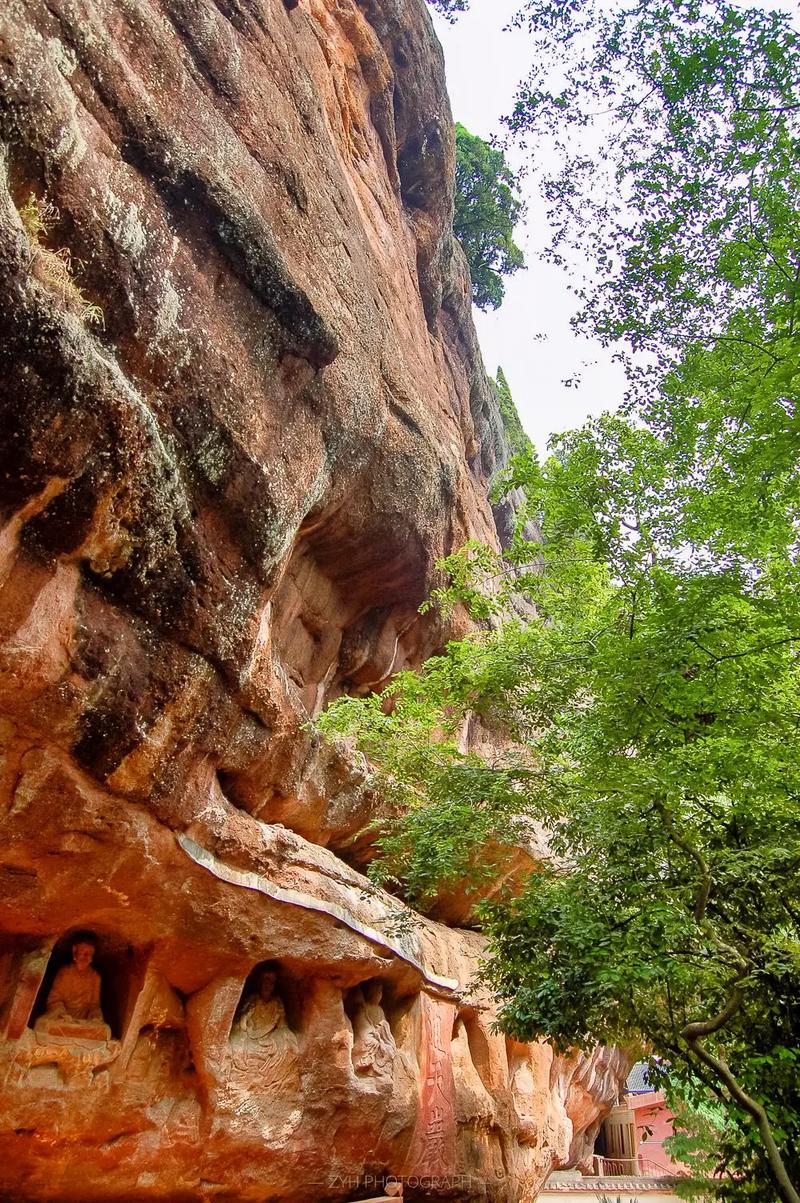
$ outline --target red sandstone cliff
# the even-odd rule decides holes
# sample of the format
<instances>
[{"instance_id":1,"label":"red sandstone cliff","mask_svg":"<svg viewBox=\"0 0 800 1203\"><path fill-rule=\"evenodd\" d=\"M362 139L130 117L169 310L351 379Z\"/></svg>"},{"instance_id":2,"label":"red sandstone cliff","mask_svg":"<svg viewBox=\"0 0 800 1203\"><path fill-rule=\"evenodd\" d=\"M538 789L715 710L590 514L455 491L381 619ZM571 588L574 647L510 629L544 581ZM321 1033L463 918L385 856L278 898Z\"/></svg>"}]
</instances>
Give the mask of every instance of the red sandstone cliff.
<instances>
[{"instance_id":1,"label":"red sandstone cliff","mask_svg":"<svg viewBox=\"0 0 800 1203\"><path fill-rule=\"evenodd\" d=\"M434 561L469 537L496 538L485 488L503 448L500 427L472 328L464 264L451 232L453 135L440 51L420 0L9 0L0 14L0 497L4 522L0 547L0 1006L0 1191L15 1200L330 1200L351 1198L364 1175L405 1174L408 1198L531 1199L550 1164L581 1156L617 1083L614 1055L567 1061L490 1033L491 1012L469 992L480 937L423 919L409 927L405 908L361 878L356 842L374 807L357 769L320 746L303 724L341 691L368 691L440 646L446 632L416 610L434 582ZM111 1041L42 1034L49 989L77 928L93 931ZM259 1002L258 965L276 961L276 989Z\"/></svg>"}]
</instances>

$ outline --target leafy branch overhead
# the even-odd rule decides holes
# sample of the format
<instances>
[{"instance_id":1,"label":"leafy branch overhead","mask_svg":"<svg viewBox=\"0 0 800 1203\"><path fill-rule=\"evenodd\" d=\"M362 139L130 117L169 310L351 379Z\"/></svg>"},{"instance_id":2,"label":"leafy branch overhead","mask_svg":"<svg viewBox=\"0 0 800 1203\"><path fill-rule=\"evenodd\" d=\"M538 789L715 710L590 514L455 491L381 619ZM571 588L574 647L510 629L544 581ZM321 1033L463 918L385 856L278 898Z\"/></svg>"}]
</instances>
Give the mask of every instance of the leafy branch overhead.
<instances>
[{"instance_id":1,"label":"leafy branch overhead","mask_svg":"<svg viewBox=\"0 0 800 1203\"><path fill-rule=\"evenodd\" d=\"M428 0L432 7L452 22L456 19L458 14L467 10L469 6L469 0Z\"/></svg>"},{"instance_id":2,"label":"leafy branch overhead","mask_svg":"<svg viewBox=\"0 0 800 1203\"><path fill-rule=\"evenodd\" d=\"M797 221L800 157L798 153L798 32L791 18L772 4L739 5L721 0L645 0L637 5L580 0L525 0L515 22L531 40L531 73L519 91L508 125L521 142L553 147L557 166L542 179L553 236L549 252L555 262L591 265L573 274L582 305L576 325L606 342L649 353L663 369L712 335L735 346L759 349L762 371L795 330L798 280Z\"/></svg>"}]
</instances>

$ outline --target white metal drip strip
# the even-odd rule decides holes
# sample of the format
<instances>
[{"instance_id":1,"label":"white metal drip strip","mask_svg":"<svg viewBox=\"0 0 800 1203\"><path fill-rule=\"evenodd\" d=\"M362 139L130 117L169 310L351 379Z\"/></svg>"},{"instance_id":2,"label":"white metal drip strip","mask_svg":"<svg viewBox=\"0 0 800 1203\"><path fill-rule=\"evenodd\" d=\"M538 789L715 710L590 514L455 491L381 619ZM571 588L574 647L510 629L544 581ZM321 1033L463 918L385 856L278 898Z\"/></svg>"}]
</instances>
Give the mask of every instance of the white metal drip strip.
<instances>
[{"instance_id":1,"label":"white metal drip strip","mask_svg":"<svg viewBox=\"0 0 800 1203\"><path fill-rule=\"evenodd\" d=\"M407 963L419 972L427 984L439 990L451 993L457 991L460 985L459 980L440 977L427 971L421 962L404 950L400 944L371 927L362 924L343 907L298 891L280 887L255 872L237 869L227 865L184 833L176 833L177 841L186 854L197 864L219 879L233 885L258 892L275 901L308 910L325 914L347 926L353 932Z\"/></svg>"}]
</instances>

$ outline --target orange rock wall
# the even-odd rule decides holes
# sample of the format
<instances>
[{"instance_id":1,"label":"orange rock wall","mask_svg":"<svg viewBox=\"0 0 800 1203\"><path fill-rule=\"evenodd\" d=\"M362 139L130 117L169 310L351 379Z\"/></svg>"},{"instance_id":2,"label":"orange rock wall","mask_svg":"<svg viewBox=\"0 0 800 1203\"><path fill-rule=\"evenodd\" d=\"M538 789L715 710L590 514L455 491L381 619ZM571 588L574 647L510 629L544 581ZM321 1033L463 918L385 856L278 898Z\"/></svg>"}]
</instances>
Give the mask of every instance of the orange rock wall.
<instances>
[{"instance_id":1,"label":"orange rock wall","mask_svg":"<svg viewBox=\"0 0 800 1203\"><path fill-rule=\"evenodd\" d=\"M406 1176L406 1198L531 1199L549 1166L583 1156L620 1071L613 1053L565 1062L543 1046L512 1046L490 1031L491 1010L469 991L481 942L475 934L416 917L363 878L366 825L378 806L358 767L321 745L305 725L334 696L369 691L438 648L449 633L417 608L436 580L435 561L470 537L496 539L486 484L504 454L501 429L472 328L466 271L451 232L453 133L440 51L422 0L8 0L0 12L0 693L0 1192L15 1200L348 1200L383 1172ZM51 1045L37 1029L56 967L68 961L71 932L92 930L112 1039L102 1049ZM277 962L276 994L259 1012L257 966Z\"/></svg>"}]
</instances>

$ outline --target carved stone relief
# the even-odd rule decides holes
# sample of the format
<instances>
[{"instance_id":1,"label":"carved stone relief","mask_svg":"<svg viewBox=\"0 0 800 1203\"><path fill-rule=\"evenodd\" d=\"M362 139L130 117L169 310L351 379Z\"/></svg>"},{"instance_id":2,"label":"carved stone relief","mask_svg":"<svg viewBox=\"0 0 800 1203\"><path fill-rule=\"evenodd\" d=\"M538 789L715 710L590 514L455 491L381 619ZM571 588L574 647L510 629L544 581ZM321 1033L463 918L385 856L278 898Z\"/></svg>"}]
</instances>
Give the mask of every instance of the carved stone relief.
<instances>
[{"instance_id":1,"label":"carved stone relief","mask_svg":"<svg viewBox=\"0 0 800 1203\"><path fill-rule=\"evenodd\" d=\"M415 1132L407 1163L408 1173L441 1176L451 1173L455 1162L456 1122L454 1100L453 1068L450 1053L450 1045L455 1012L451 1005L441 1003L423 994L420 998L420 1066L422 1078Z\"/></svg>"},{"instance_id":2,"label":"carved stone relief","mask_svg":"<svg viewBox=\"0 0 800 1203\"><path fill-rule=\"evenodd\" d=\"M111 1039L111 1030L104 1018L100 1001L101 977L92 964L96 949L96 943L90 936L76 938L71 947L72 961L58 970L47 997L45 1013L36 1020L34 1029L39 1044L74 1045L83 1048L92 1048Z\"/></svg>"},{"instance_id":3,"label":"carved stone relief","mask_svg":"<svg viewBox=\"0 0 800 1203\"><path fill-rule=\"evenodd\" d=\"M390 1080L392 1076L397 1051L396 1044L382 1006L383 988L381 981L375 980L355 988L351 995L353 1034L352 1062L354 1071L360 1077Z\"/></svg>"},{"instance_id":4,"label":"carved stone relief","mask_svg":"<svg viewBox=\"0 0 800 1203\"><path fill-rule=\"evenodd\" d=\"M144 982L137 998L115 1070L116 1077L157 1093L162 1092L170 1085L174 1087L192 1064L185 1027L185 1010L182 1000L159 971L149 966Z\"/></svg>"},{"instance_id":5,"label":"carved stone relief","mask_svg":"<svg viewBox=\"0 0 800 1203\"><path fill-rule=\"evenodd\" d=\"M288 1025L285 1008L277 989L277 968L268 963L260 969L253 984L253 990L243 1001L234 1022L230 1039L230 1060L234 1079L267 1096L295 1096L300 1090L299 1053L297 1037Z\"/></svg>"},{"instance_id":6,"label":"carved stone relief","mask_svg":"<svg viewBox=\"0 0 800 1203\"><path fill-rule=\"evenodd\" d=\"M455 1021L451 1045L451 1055L459 1119L463 1122L481 1125L491 1124L495 1118L496 1110L492 1099L476 1067L470 1045L467 1023L463 1016L459 1015Z\"/></svg>"},{"instance_id":7,"label":"carved stone relief","mask_svg":"<svg viewBox=\"0 0 800 1203\"><path fill-rule=\"evenodd\" d=\"M78 933L68 941L69 961L58 968L47 991L44 1009L7 1049L10 1079L31 1087L56 1088L64 1085L86 1087L107 1083L108 1076L104 1071L118 1058L120 1046L104 1016L101 1003L101 976L93 964L98 942L91 933ZM8 1035L18 1030L24 1014L30 1016L36 994L46 976L47 959L41 952L24 960L7 1030Z\"/></svg>"},{"instance_id":8,"label":"carved stone relief","mask_svg":"<svg viewBox=\"0 0 800 1203\"><path fill-rule=\"evenodd\" d=\"M542 1137L541 1124L541 1108L540 1103L541 1089L534 1072L534 1067L528 1046L509 1042L509 1081L513 1106L517 1121L517 1142L524 1147L536 1147Z\"/></svg>"}]
</instances>

